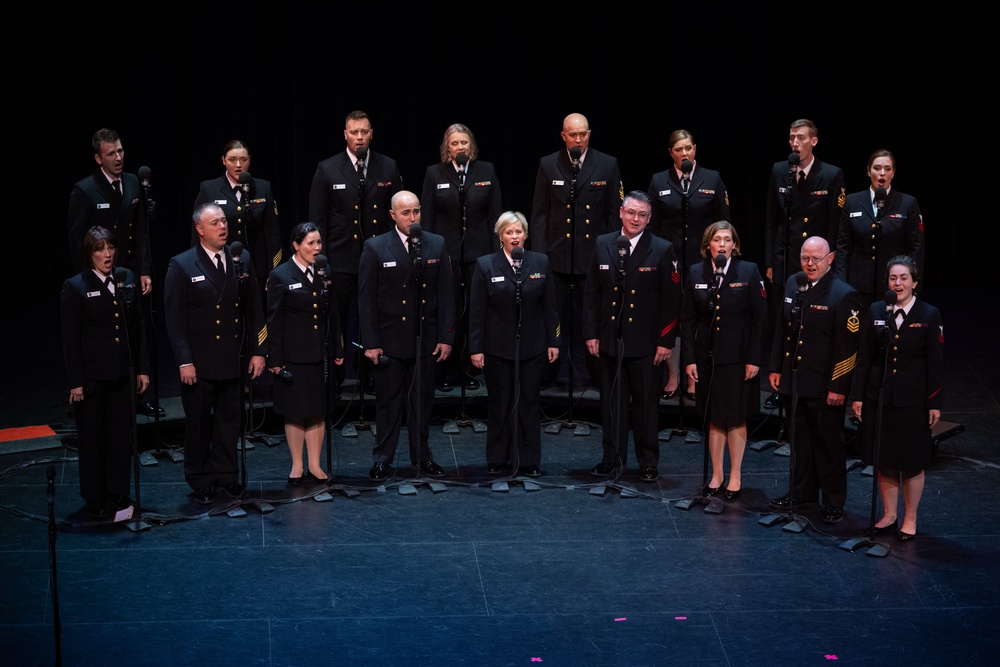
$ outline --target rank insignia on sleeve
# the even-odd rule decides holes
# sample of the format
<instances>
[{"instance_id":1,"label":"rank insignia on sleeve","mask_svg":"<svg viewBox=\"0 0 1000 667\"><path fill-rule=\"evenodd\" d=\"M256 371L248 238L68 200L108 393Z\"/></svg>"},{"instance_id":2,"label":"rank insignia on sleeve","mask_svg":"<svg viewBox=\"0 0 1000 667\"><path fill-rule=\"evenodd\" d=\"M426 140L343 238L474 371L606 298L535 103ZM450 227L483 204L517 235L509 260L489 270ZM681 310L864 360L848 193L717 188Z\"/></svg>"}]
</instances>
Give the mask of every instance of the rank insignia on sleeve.
<instances>
[{"instance_id":1,"label":"rank insignia on sleeve","mask_svg":"<svg viewBox=\"0 0 1000 667\"><path fill-rule=\"evenodd\" d=\"M728 192L727 190L724 194L725 198L725 203L728 208L730 206L728 194Z\"/></svg>"},{"instance_id":2,"label":"rank insignia on sleeve","mask_svg":"<svg viewBox=\"0 0 1000 667\"><path fill-rule=\"evenodd\" d=\"M858 316L858 311L851 309L851 315L847 321L847 330L852 333L857 333L859 330L859 326L860 324Z\"/></svg>"},{"instance_id":3,"label":"rank insignia on sleeve","mask_svg":"<svg viewBox=\"0 0 1000 667\"><path fill-rule=\"evenodd\" d=\"M760 281L760 285L761 291L760 289L761 295L762 297L766 298L767 294L766 293L766 288L763 280Z\"/></svg>"},{"instance_id":4,"label":"rank insignia on sleeve","mask_svg":"<svg viewBox=\"0 0 1000 667\"><path fill-rule=\"evenodd\" d=\"M274 215L277 216L279 215L278 210L278 208L276 200L273 200L273 205Z\"/></svg>"},{"instance_id":5,"label":"rank insignia on sleeve","mask_svg":"<svg viewBox=\"0 0 1000 667\"><path fill-rule=\"evenodd\" d=\"M939 330L938 341L940 344L944 344L944 339L943 326L939 326Z\"/></svg>"},{"instance_id":6,"label":"rank insignia on sleeve","mask_svg":"<svg viewBox=\"0 0 1000 667\"><path fill-rule=\"evenodd\" d=\"M922 215L921 215L919 216L918 217L918 227L920 232L923 233L924 231L924 225L922 217Z\"/></svg>"},{"instance_id":7,"label":"rank insignia on sleeve","mask_svg":"<svg viewBox=\"0 0 1000 667\"><path fill-rule=\"evenodd\" d=\"M619 197L620 201L624 202L624 194L623 185L621 181L620 180L619 187Z\"/></svg>"},{"instance_id":8,"label":"rank insignia on sleeve","mask_svg":"<svg viewBox=\"0 0 1000 667\"><path fill-rule=\"evenodd\" d=\"M838 197L838 207L842 209L846 201L846 196L845 187L842 187L840 194Z\"/></svg>"}]
</instances>

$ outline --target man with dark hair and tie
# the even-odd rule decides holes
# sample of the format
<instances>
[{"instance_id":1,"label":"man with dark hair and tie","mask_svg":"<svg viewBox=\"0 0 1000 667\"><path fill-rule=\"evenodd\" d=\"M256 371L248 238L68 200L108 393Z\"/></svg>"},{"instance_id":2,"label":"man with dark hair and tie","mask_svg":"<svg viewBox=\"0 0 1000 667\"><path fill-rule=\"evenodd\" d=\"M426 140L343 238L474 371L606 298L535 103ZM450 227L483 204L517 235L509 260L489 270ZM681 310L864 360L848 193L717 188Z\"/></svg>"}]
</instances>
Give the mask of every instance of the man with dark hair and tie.
<instances>
[{"instance_id":1,"label":"man with dark hair and tie","mask_svg":"<svg viewBox=\"0 0 1000 667\"><path fill-rule=\"evenodd\" d=\"M849 393L858 350L860 323L859 315L863 308L860 296L849 284L835 277L831 267L835 256L825 238L813 235L801 246L800 266L808 281L801 286L794 275L788 278L783 291L783 307L778 316L770 360L769 384L787 402L795 399L792 485L787 494L770 502L773 507L786 510L802 504L817 501L821 491L824 508L823 522L834 523L841 521L847 492L846 445L843 437L846 412L845 397Z\"/></svg>"},{"instance_id":2,"label":"man with dark hair and tie","mask_svg":"<svg viewBox=\"0 0 1000 667\"><path fill-rule=\"evenodd\" d=\"M85 234L91 227L100 226L112 231L117 251L116 265L129 269L139 280L142 295L149 296L152 290L152 266L146 206L141 195L140 181L136 175L124 172L124 151L119 135L113 130L101 127L92 137L93 156L98 168L94 173L74 184L70 195L67 224L69 252L75 274L85 268L81 262L81 248ZM154 417L158 410L163 417L164 412L150 402L141 393L137 401L136 413ZM146 313L147 326L153 326Z\"/></svg>"},{"instance_id":3,"label":"man with dark hair and tie","mask_svg":"<svg viewBox=\"0 0 1000 667\"><path fill-rule=\"evenodd\" d=\"M676 253L671 242L645 231L651 216L651 202L647 192L631 191L620 207L620 230L598 236L589 265L584 302L583 334L588 353L601 361L600 376L603 430L603 454L601 462L590 471L593 476L617 476L626 465L628 451L628 427L631 422L640 481L653 482L658 478L658 411L662 373L655 368L669 358L677 333L681 293Z\"/></svg>"},{"instance_id":4,"label":"man with dark hair and tie","mask_svg":"<svg viewBox=\"0 0 1000 667\"><path fill-rule=\"evenodd\" d=\"M818 142L818 128L809 118L792 121L789 132L789 145L797 160L777 161L772 167L766 205L765 232L765 263L766 277L775 285L781 286L798 269L796 262L805 239L815 236L825 239L831 247L835 247L841 213L846 197L844 174L840 168L817 159L812 151ZM771 290L773 310L780 308L781 288ZM776 392L766 400L766 407L772 409L778 406L778 396Z\"/></svg>"},{"instance_id":5,"label":"man with dark hair and tie","mask_svg":"<svg viewBox=\"0 0 1000 667\"><path fill-rule=\"evenodd\" d=\"M366 240L359 264L359 325L367 359L373 363L376 388L376 443L373 449L373 465L369 472L370 480L381 481L387 478L393 461L405 410L407 416L410 461L421 473L431 477L442 477L445 471L433 460L428 444L430 413L433 405L435 376L434 362L444 362L450 355L455 333L455 301L450 259L443 236L427 232L419 232L420 204L416 194L403 190L392 197L391 214L396 226L389 232Z\"/></svg>"},{"instance_id":6,"label":"man with dark hair and tie","mask_svg":"<svg viewBox=\"0 0 1000 667\"><path fill-rule=\"evenodd\" d=\"M344 134L347 149L318 163L309 192L308 219L319 228L329 262L331 287L339 309L339 318L346 338L350 337L349 318L352 307L357 311L358 297L358 272L359 260L365 241L392 228L390 217L391 197L402 189L402 178L394 159L370 150L373 128L367 112L356 110L346 116ZM338 385L343 381L346 364L336 368ZM372 378L369 372L367 390L373 390ZM360 382L362 378L362 368L354 368Z\"/></svg>"},{"instance_id":7,"label":"man with dark hair and tie","mask_svg":"<svg viewBox=\"0 0 1000 667\"><path fill-rule=\"evenodd\" d=\"M236 258L227 244L228 224L224 211L215 203L206 203L195 209L193 220L200 243L170 259L165 281L164 300L167 329L180 375L182 404L185 412L185 478L194 491L194 501L205 505L214 503L216 487L232 498L239 498L245 490L238 477L237 452L242 394L243 362L251 380L257 378L264 369L267 332L251 258L245 249ZM245 350L249 357L246 363L241 355Z\"/></svg>"},{"instance_id":8,"label":"man with dark hair and tie","mask_svg":"<svg viewBox=\"0 0 1000 667\"><path fill-rule=\"evenodd\" d=\"M580 317L588 267L597 237L619 225L619 209L624 198L619 165L616 158L588 147L591 134L588 118L578 113L571 113L563 120L561 135L565 147L541 159L536 177L530 222L532 233L529 242L531 249L548 255L560 310L558 319L562 325L572 322L574 331L563 337L564 345L579 342ZM558 362L548 366L542 387L550 386L555 382L559 368ZM588 358L587 365L593 377L596 367ZM558 358L573 363L568 353Z\"/></svg>"}]
</instances>

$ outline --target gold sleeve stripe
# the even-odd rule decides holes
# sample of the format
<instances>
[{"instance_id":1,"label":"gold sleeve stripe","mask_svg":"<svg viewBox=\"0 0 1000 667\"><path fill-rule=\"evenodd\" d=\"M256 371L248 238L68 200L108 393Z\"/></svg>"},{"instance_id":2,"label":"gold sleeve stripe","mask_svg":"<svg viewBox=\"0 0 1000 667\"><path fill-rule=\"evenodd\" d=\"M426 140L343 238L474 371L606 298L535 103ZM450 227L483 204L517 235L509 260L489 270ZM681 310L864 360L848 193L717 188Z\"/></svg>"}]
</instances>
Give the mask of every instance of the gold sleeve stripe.
<instances>
[{"instance_id":1,"label":"gold sleeve stripe","mask_svg":"<svg viewBox=\"0 0 1000 667\"><path fill-rule=\"evenodd\" d=\"M838 363L834 368L833 374L831 379L835 380L846 374L851 372L855 368L857 352L850 357Z\"/></svg>"},{"instance_id":2,"label":"gold sleeve stripe","mask_svg":"<svg viewBox=\"0 0 1000 667\"><path fill-rule=\"evenodd\" d=\"M266 325L258 332L258 345L262 345L267 339L267 329Z\"/></svg>"},{"instance_id":3,"label":"gold sleeve stripe","mask_svg":"<svg viewBox=\"0 0 1000 667\"><path fill-rule=\"evenodd\" d=\"M272 264L275 269L281 262L283 253L283 252L280 248L272 259Z\"/></svg>"},{"instance_id":4,"label":"gold sleeve stripe","mask_svg":"<svg viewBox=\"0 0 1000 667\"><path fill-rule=\"evenodd\" d=\"M561 325L557 325L556 330L556 338L561 337Z\"/></svg>"}]
</instances>

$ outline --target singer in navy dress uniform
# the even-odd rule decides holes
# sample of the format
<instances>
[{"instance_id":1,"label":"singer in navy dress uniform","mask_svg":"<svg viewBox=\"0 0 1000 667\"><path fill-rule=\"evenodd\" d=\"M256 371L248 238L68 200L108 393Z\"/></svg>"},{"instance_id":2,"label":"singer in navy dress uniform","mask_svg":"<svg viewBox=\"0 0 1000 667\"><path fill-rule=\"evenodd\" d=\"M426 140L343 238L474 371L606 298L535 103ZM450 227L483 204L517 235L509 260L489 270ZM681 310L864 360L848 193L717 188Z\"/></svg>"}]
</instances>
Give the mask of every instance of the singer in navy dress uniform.
<instances>
[{"instance_id":1,"label":"singer in navy dress uniform","mask_svg":"<svg viewBox=\"0 0 1000 667\"><path fill-rule=\"evenodd\" d=\"M501 474L506 463L511 465L511 472L532 476L540 476L541 448L539 400L541 376L546 363L552 364L558 357L560 334L554 287L546 255L522 249L527 233L527 221L521 212L507 211L498 218L494 229L502 244L500 251L479 258L472 280L469 343L472 364L484 372L489 397L486 445L487 473ZM519 261L512 258L518 248L523 255ZM518 411L515 424L511 413L516 405ZM513 446L516 433L517 447Z\"/></svg>"},{"instance_id":2,"label":"singer in navy dress uniform","mask_svg":"<svg viewBox=\"0 0 1000 667\"><path fill-rule=\"evenodd\" d=\"M798 156L798 166L794 168L794 180L789 161L776 162L772 167L766 205L765 232L765 261L767 278L775 284L782 284L786 281L785 268L786 257L789 275L795 273L802 243L809 237L818 236L823 238L834 248L842 209L846 198L844 176L841 169L817 159L812 151L818 142L818 131L815 123L807 119L798 119L791 124L789 138L790 147ZM791 193L790 215L786 207L790 189Z\"/></svg>"},{"instance_id":3,"label":"singer in navy dress uniform","mask_svg":"<svg viewBox=\"0 0 1000 667\"><path fill-rule=\"evenodd\" d=\"M465 125L457 123L446 128L440 150L440 161L426 168L421 197L422 229L444 236L451 259L456 291L456 321L455 352L440 366L438 388L449 392L457 382L464 382L466 390L475 391L481 386L475 376L478 371L470 366L466 348L469 325L469 298L471 279L478 258L496 250L496 237L493 228L502 211L500 184L493 163L480 161L478 146L471 130Z\"/></svg>"},{"instance_id":4,"label":"singer in navy dress uniform","mask_svg":"<svg viewBox=\"0 0 1000 667\"><path fill-rule=\"evenodd\" d=\"M690 268L702 260L702 236L709 225L717 221L730 220L728 193L719 173L701 166L696 159L696 146L692 133L680 128L671 133L668 143L673 165L669 169L653 174L648 188L652 206L649 228L651 232L671 242L678 256L680 276L686 276ZM681 350L674 348L666 366L669 375L664 387L664 399L671 399L676 393L680 378ZM687 394L694 394L694 384L688 381ZM685 160L690 164L688 171L684 172ZM685 363L694 361L690 358L686 358Z\"/></svg>"},{"instance_id":5,"label":"singer in navy dress uniform","mask_svg":"<svg viewBox=\"0 0 1000 667\"><path fill-rule=\"evenodd\" d=\"M561 325L565 326L572 321L573 331L563 338L564 348L571 339L575 348L581 342L582 300L588 268L597 237L617 227L619 223L619 210L624 197L618 159L588 147L591 133L587 117L573 112L563 120L561 135L566 147L541 158L535 181L530 222L532 232L530 249L547 254L554 279ZM543 386L554 384L558 370L558 363L550 366L543 381ZM596 365L588 358L586 365L591 374L590 382L596 382ZM569 364L575 355L584 351L573 350L561 357ZM575 166L571 154L576 148L581 152Z\"/></svg>"},{"instance_id":6,"label":"singer in navy dress uniform","mask_svg":"<svg viewBox=\"0 0 1000 667\"><path fill-rule=\"evenodd\" d=\"M650 215L650 199L646 192L631 191L620 207L621 231L598 236L592 257L586 284L583 332L588 353L600 361L603 432L603 454L601 462L590 471L593 476L619 475L628 460L628 428L631 421L640 481L651 482L657 479L659 456L658 431L658 411L662 373L656 368L669 357L677 334L680 300L680 277L677 271L677 260L672 244L646 231Z\"/></svg>"},{"instance_id":7,"label":"singer in navy dress uniform","mask_svg":"<svg viewBox=\"0 0 1000 667\"><path fill-rule=\"evenodd\" d=\"M326 415L329 409L327 380L331 360L336 366L343 363L343 342L338 319L338 311L317 269L322 245L321 236L315 223L304 222L296 225L291 234L292 257L271 272L267 285L268 368L275 376L273 410L284 417L284 429L291 456L292 466L288 477L289 485L299 485L304 476L321 481L328 479L320 459L324 440ZM303 445L307 453L307 466L303 467ZM324 256L322 271L327 269Z\"/></svg>"},{"instance_id":8,"label":"singer in navy dress uniform","mask_svg":"<svg viewBox=\"0 0 1000 667\"><path fill-rule=\"evenodd\" d=\"M931 464L933 454L932 429L939 422L943 401L944 362L943 357L944 336L941 315L938 309L915 296L919 275L916 262L906 255L889 259L887 268L889 289L896 294L895 306L879 300L872 304L862 325L857 368L852 382L850 396L853 413L861 422L859 433L866 462L877 467L883 515L875 524L876 533L898 530L897 539L904 542L913 539L917 532L917 512L925 481L924 470ZM880 387L882 386L883 404L877 463L875 457L876 422ZM902 525L898 524L897 510L901 490L905 509Z\"/></svg>"},{"instance_id":9,"label":"singer in navy dress uniform","mask_svg":"<svg viewBox=\"0 0 1000 667\"><path fill-rule=\"evenodd\" d=\"M164 301L167 330L180 375L182 404L185 412L185 479L194 491L194 499L201 504L213 504L217 487L231 497L239 497L245 489L238 479L237 457L242 395L241 379L245 370L253 380L263 372L267 332L251 258L245 248L237 258L241 266L236 267L231 249L227 244L228 223L222 208L211 202L196 208L192 219L201 242L170 259L165 281ZM248 359L242 358L244 338ZM243 283L246 287L245 297L241 293Z\"/></svg>"},{"instance_id":10,"label":"singer in navy dress uniform","mask_svg":"<svg viewBox=\"0 0 1000 667\"><path fill-rule=\"evenodd\" d=\"M706 494L715 495L722 488L724 477L724 451L728 440L730 475L724 493L727 499L733 500L742 489L741 465L746 443L746 420L760 412L759 372L767 317L767 295L757 264L740 259L740 239L735 229L727 220L709 224L703 234L702 249L703 261L691 267L686 281L681 313L681 334L686 373L696 384L696 406L706 425L712 470ZM716 260L720 258L721 267L716 267Z\"/></svg>"},{"instance_id":11,"label":"singer in navy dress uniform","mask_svg":"<svg viewBox=\"0 0 1000 667\"><path fill-rule=\"evenodd\" d=\"M434 397L434 362L444 362L451 352L454 335L454 296L450 260L444 238L438 234L419 232L420 204L415 194L404 189L392 197L391 216L395 224L392 231L366 240L359 267L359 323L366 356L373 364L376 389L376 443L373 449L373 465L368 475L374 482L386 479L393 461L405 410L407 416L410 461L421 473L434 477L444 476L444 471L433 459L428 445L430 416Z\"/></svg>"},{"instance_id":12,"label":"singer in navy dress uniform","mask_svg":"<svg viewBox=\"0 0 1000 667\"><path fill-rule=\"evenodd\" d=\"M222 160L225 172L221 177L204 181L200 185L194 208L210 202L219 206L226 216L229 228L229 243L240 241L252 256L257 259L255 276L263 298L263 289L270 271L281 263L283 255L278 207L269 181L250 176L250 153L245 143L239 140L231 140L225 145ZM197 244L200 238L192 228L192 245ZM249 182L241 185L240 178L246 172Z\"/></svg>"},{"instance_id":13,"label":"singer in navy dress uniform","mask_svg":"<svg viewBox=\"0 0 1000 667\"><path fill-rule=\"evenodd\" d=\"M891 186L896 170L895 158L889 150L878 149L869 158L867 170L872 185L866 190L848 195L841 215L837 243L837 252L834 270L837 277L849 283L860 293L867 304L881 296L880 289L886 285L886 264L891 258L903 254L914 259L918 267L923 267L924 245L924 228L919 206L915 197L900 192ZM879 187L886 190L881 208L877 207L876 194Z\"/></svg>"},{"instance_id":14,"label":"singer in navy dress uniform","mask_svg":"<svg viewBox=\"0 0 1000 667\"><path fill-rule=\"evenodd\" d=\"M69 402L73 407L78 433L80 493L92 518L103 519L109 515L109 504L114 512L129 507L131 437L134 424L133 408L136 394L144 391L149 383L143 323L136 295L134 301L135 276L129 269L119 268L124 274L121 285L116 285L114 266L116 255L115 237L109 230L97 225L86 231L82 240L81 259L87 268L64 282L61 295L61 322L64 358L70 390Z\"/></svg>"},{"instance_id":15,"label":"singer in navy dress uniform","mask_svg":"<svg viewBox=\"0 0 1000 667\"><path fill-rule=\"evenodd\" d=\"M797 276L790 276L785 286L782 311L777 322L771 354L769 380L772 388L787 401L797 395L794 426L794 466L790 493L795 505L817 501L821 490L824 507L823 521L830 523L841 522L847 493L846 448L844 439L845 403L856 362L862 305L860 295L851 286L835 277L831 269L834 258L827 241L821 237L811 237L802 245L800 265L805 276L803 291L799 291ZM792 503L788 495L771 501L771 506L787 510ZM796 337L794 307L800 301L800 334Z\"/></svg>"},{"instance_id":16,"label":"singer in navy dress uniform","mask_svg":"<svg viewBox=\"0 0 1000 667\"><path fill-rule=\"evenodd\" d=\"M339 320L346 336L350 336L349 324L351 309L357 309L359 260L365 240L392 229L390 214L391 197L402 189L402 178L394 159L370 150L373 130L369 117L364 111L356 110L346 116L344 135L347 149L318 163L309 192L308 219L319 227L329 264L331 285L339 311ZM344 379L345 366L336 368L338 387ZM360 377L360 368L354 368Z\"/></svg>"},{"instance_id":17,"label":"singer in navy dress uniform","mask_svg":"<svg viewBox=\"0 0 1000 667\"><path fill-rule=\"evenodd\" d=\"M127 268L140 277L142 294L149 294L152 288L152 266L146 210L138 177L123 171L124 152L118 133L103 127L94 134L92 141L95 160L100 167L92 175L76 183L71 191L68 214L68 233L70 257L75 271L81 271L88 266L79 259L85 233L93 226L101 226L114 233L118 265Z\"/></svg>"}]
</instances>

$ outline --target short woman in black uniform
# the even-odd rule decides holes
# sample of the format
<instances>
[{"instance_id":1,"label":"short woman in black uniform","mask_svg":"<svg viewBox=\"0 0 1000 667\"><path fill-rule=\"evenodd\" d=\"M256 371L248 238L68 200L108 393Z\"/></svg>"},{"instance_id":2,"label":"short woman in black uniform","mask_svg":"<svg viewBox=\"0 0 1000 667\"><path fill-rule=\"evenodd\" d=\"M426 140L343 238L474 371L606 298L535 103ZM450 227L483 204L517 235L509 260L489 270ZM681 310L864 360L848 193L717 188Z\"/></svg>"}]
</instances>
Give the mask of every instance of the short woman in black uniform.
<instances>
[{"instance_id":1,"label":"short woman in black uniform","mask_svg":"<svg viewBox=\"0 0 1000 667\"><path fill-rule=\"evenodd\" d=\"M292 257L270 272L267 284L267 323L269 347L268 364L270 370L275 376L273 409L285 417L285 432L291 455L292 466L288 479L290 485L299 485L304 475L320 481L328 479L320 460L325 431L325 419L327 408L327 383L323 360L329 356L337 366L343 363L343 345L337 307L332 293L326 290L317 276L315 262L322 249L321 235L315 224L308 222L296 224L291 236ZM308 467L303 466L303 442L307 451Z\"/></svg>"},{"instance_id":2,"label":"short woman in black uniform","mask_svg":"<svg viewBox=\"0 0 1000 667\"><path fill-rule=\"evenodd\" d=\"M730 459L730 478L724 494L727 499L735 499L742 489L741 465L746 443L746 419L759 411L759 371L762 341L766 324L767 301L763 283L757 264L739 259L740 240L735 229L728 221L719 221L708 226L702 238L702 261L691 267L687 277L681 317L682 354L686 360L696 360L686 366L686 374L696 385L696 406L708 425L708 444L713 473L705 494L714 496L721 490L724 478L723 459L725 445L728 440ZM721 268L716 268L715 257L721 257Z\"/></svg>"},{"instance_id":3,"label":"short woman in black uniform","mask_svg":"<svg viewBox=\"0 0 1000 667\"><path fill-rule=\"evenodd\" d=\"M862 325L857 365L854 372L850 396L852 411L861 422L859 436L867 464L874 462L875 424L879 390L884 372L882 423L878 454L878 482L883 505L883 515L875 524L876 534L895 531L899 542L915 538L917 527L917 510L924 486L924 469L931 463L933 447L930 430L940 421L943 393L943 327L939 310L917 298L914 292L919 279L916 262L908 256L898 256L889 260L887 267L889 289L895 292L897 299L890 315L883 300L872 304ZM896 511L901 488L905 510L902 525L898 523ZM888 351L888 360L883 355L883 345Z\"/></svg>"}]
</instances>

